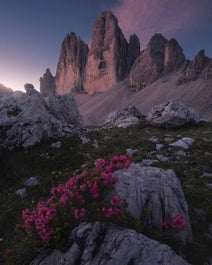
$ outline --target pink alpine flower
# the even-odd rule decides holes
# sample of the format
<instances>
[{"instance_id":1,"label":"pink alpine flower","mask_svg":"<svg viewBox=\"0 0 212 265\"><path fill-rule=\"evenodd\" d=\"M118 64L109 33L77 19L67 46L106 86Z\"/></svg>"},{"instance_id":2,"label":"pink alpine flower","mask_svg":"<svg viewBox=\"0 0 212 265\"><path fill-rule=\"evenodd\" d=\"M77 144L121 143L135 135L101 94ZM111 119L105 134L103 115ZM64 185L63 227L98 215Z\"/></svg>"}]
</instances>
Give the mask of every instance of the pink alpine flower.
<instances>
[{"instance_id":1,"label":"pink alpine flower","mask_svg":"<svg viewBox=\"0 0 212 265\"><path fill-rule=\"evenodd\" d=\"M111 205L114 206L120 206L121 200L120 196L119 195L115 195L110 201Z\"/></svg>"},{"instance_id":2,"label":"pink alpine flower","mask_svg":"<svg viewBox=\"0 0 212 265\"><path fill-rule=\"evenodd\" d=\"M169 229L177 230L181 230L185 228L186 227L186 223L184 221L184 217L182 215L178 214L173 217L171 221L164 221L163 225L164 229L168 230Z\"/></svg>"},{"instance_id":3,"label":"pink alpine flower","mask_svg":"<svg viewBox=\"0 0 212 265\"><path fill-rule=\"evenodd\" d=\"M74 215L75 219L79 219L85 216L86 212L87 211L83 208L81 209L75 209L74 211Z\"/></svg>"},{"instance_id":4,"label":"pink alpine flower","mask_svg":"<svg viewBox=\"0 0 212 265\"><path fill-rule=\"evenodd\" d=\"M95 166L90 172L85 171L68 179L64 185L61 184L56 187L52 188L50 194L52 195L46 201L38 203L36 209L33 211L26 209L22 212L22 215L24 222L26 232L32 231L32 234L36 232L44 243L51 241L55 232L54 227L60 225L60 222L65 220L70 219L70 227L72 227L71 217L74 219L73 225L76 225L76 220L80 222L86 216L90 216L97 213L103 215L107 218L113 217L118 218L122 215L122 211L119 207L121 206L121 198L116 194L110 201L109 207L103 207L102 203L108 204L107 200L103 201L98 199L105 193L106 189L111 188L118 181L118 177L113 175L113 171L123 168L128 168L131 162L130 158L123 155L116 156L109 160L100 159L96 161ZM177 227L183 227L183 221L180 216L176 216L172 223ZM87 209L83 208L87 202L89 204ZM92 208L94 204L95 209ZM92 202L96 199L95 203ZM101 204L98 204L99 200Z\"/></svg>"}]
</instances>

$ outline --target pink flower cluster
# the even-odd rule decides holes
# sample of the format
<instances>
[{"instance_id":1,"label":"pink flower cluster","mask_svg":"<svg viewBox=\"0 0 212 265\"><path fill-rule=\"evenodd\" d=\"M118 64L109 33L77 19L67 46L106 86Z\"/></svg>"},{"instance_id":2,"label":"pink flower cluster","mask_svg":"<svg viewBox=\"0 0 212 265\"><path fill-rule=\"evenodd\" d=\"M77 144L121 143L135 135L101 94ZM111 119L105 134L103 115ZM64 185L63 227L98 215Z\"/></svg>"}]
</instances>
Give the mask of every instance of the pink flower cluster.
<instances>
[{"instance_id":1,"label":"pink flower cluster","mask_svg":"<svg viewBox=\"0 0 212 265\"><path fill-rule=\"evenodd\" d=\"M36 211L30 211L29 209L25 209L22 213L22 216L25 221L25 227L26 231L30 231L31 230L35 227L36 231L42 240L44 242L48 242L51 238L53 234L53 229L49 227L49 224L52 219L56 216L56 209L52 206L45 202L38 202Z\"/></svg>"},{"instance_id":2,"label":"pink flower cluster","mask_svg":"<svg viewBox=\"0 0 212 265\"><path fill-rule=\"evenodd\" d=\"M129 167L131 163L131 159L123 155L116 156L109 160L100 159L96 161L95 166L91 171L84 171L80 174L72 177L63 185L59 185L51 189L51 196L47 201L38 203L36 209L33 211L26 209L21 213L24 220L24 224L26 232L34 232L39 235L42 241L46 243L50 241L55 234L55 228L62 225L67 221L69 224L69 229L73 228L76 224L83 220L88 221L96 216L110 218L115 217L119 217L122 215L121 204L122 206L121 198L116 194L109 202L105 200L104 195L106 190L113 187L113 186L118 180L118 178L113 176L112 172L115 170Z\"/></svg>"},{"instance_id":3,"label":"pink flower cluster","mask_svg":"<svg viewBox=\"0 0 212 265\"><path fill-rule=\"evenodd\" d=\"M182 215L178 214L176 215L175 215L173 219L170 221L164 221L163 225L164 229L168 230L170 229L177 230L181 230L185 228L186 227L186 223L184 221L184 217Z\"/></svg>"}]
</instances>

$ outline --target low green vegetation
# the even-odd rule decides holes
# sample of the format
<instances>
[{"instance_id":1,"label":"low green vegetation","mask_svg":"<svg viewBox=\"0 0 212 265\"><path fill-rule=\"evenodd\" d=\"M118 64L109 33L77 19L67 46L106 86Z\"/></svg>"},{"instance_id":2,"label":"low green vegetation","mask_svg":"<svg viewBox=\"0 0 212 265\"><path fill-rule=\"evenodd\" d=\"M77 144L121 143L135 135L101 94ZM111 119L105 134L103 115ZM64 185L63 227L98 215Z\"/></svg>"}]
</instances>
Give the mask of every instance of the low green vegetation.
<instances>
[{"instance_id":1,"label":"low green vegetation","mask_svg":"<svg viewBox=\"0 0 212 265\"><path fill-rule=\"evenodd\" d=\"M170 168L174 170L181 182L184 193L189 206L190 218L193 234L193 240L189 243L179 249L174 242L164 240L177 252L184 257L190 263L194 265L200 265L205 263L210 256L211 259L212 240L208 232L208 224L212 224L212 178L206 173L212 173L212 124L208 123L204 123L197 127L189 127L170 130L164 130L147 126L143 123L126 129L116 128L109 130L102 130L91 128L87 138L91 140L84 144L77 138L65 138L43 143L27 150L20 149L3 153L0 158L0 265L5 263L4 256L9 254L8 249L16 253L20 253L19 264L29 264L35 253L35 249L42 248L42 245L26 236L24 233L15 231L16 224L21 223L22 219L21 214L23 209L28 208L32 209L36 207L38 201L44 201L49 197L50 191L53 187L63 184L72 176L80 173L85 169L90 170L93 166L95 160L101 158L106 159L110 159L116 155L125 154L128 148L137 150L133 156L133 162L140 162L145 159L158 160L158 154L169 158L168 161L159 161L153 165L159 167L166 169ZM169 141L174 142L182 137L191 137L196 140L189 149L185 150L178 148L170 148ZM27 187L26 195L23 199L16 195L16 191L24 187L24 182L32 176L37 176L40 184L34 187ZM144 231L150 236L162 242L165 242L156 231ZM156 144L148 140L153 136L157 137L159 143L165 145L158 151L156 151ZM136 220L126 223L126 226L140 231L140 227ZM60 149L52 148L52 143L59 141L62 143Z\"/></svg>"}]
</instances>

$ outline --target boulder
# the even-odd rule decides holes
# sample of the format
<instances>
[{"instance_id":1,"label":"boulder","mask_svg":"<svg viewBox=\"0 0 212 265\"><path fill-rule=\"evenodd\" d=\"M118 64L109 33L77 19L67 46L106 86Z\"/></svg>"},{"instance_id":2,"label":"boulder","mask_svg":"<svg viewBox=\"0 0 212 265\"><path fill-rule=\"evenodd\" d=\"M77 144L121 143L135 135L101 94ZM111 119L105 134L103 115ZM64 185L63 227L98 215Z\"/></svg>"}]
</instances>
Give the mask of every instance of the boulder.
<instances>
[{"instance_id":1,"label":"boulder","mask_svg":"<svg viewBox=\"0 0 212 265\"><path fill-rule=\"evenodd\" d=\"M178 231L174 236L183 242L191 240L192 235L188 211L188 208L181 185L174 171L170 169L166 170L157 167L143 166L139 163L133 164L127 169L122 169L115 172L114 173L119 179L115 187L115 193L119 195L127 204L127 209L133 217L141 221L144 225L153 226L162 231L164 222L172 220L177 214L183 215L186 226L183 230Z\"/></svg>"},{"instance_id":2,"label":"boulder","mask_svg":"<svg viewBox=\"0 0 212 265\"><path fill-rule=\"evenodd\" d=\"M121 111L115 112L110 113L106 119L104 124L104 128L112 128L117 127L122 128L126 128L133 125L138 124L142 117L142 114L140 110L133 106L130 106Z\"/></svg>"},{"instance_id":3,"label":"boulder","mask_svg":"<svg viewBox=\"0 0 212 265\"><path fill-rule=\"evenodd\" d=\"M101 92L106 90L118 82L124 79L127 75L128 44L119 26L118 25L118 21L111 11L104 11L97 19L93 28L92 38L91 43L91 47L89 52L85 71L84 82L84 87L85 91L91 94L95 92ZM132 54L131 58L134 56Z\"/></svg>"},{"instance_id":4,"label":"boulder","mask_svg":"<svg viewBox=\"0 0 212 265\"><path fill-rule=\"evenodd\" d=\"M174 100L172 100L167 103L166 103L153 107L151 111L147 116L147 122L151 125L159 127L168 128L172 128L182 126L186 124L194 123L195 124L199 123L200 121L199 113L192 108L188 107L183 103L180 101Z\"/></svg>"},{"instance_id":5,"label":"boulder","mask_svg":"<svg viewBox=\"0 0 212 265\"><path fill-rule=\"evenodd\" d=\"M50 108L48 106L41 94L37 91L34 88L31 84L26 84L25 87L26 93L20 92L15 92L10 96L0 99L0 145L1 145L7 148L12 148L20 146L27 148L36 144L50 137L58 137L66 135L72 135L78 133L75 124L79 125L81 121L81 118L78 113L77 107L71 95L68 101L57 101L57 96L52 96L52 98L56 98ZM50 112L51 107L55 109ZM58 114L54 111L58 109ZM60 103L65 105L61 107ZM59 113L63 110L63 114ZM67 103L74 103L71 105Z\"/></svg>"},{"instance_id":6,"label":"boulder","mask_svg":"<svg viewBox=\"0 0 212 265\"><path fill-rule=\"evenodd\" d=\"M48 106L50 111L57 119L70 124L73 124L82 126L83 123L82 118L78 110L77 104L73 95L71 94L65 94L63 95L51 95L48 100Z\"/></svg>"},{"instance_id":7,"label":"boulder","mask_svg":"<svg viewBox=\"0 0 212 265\"><path fill-rule=\"evenodd\" d=\"M43 77L40 78L40 92L43 97L48 97L50 93L51 94L55 94L56 89L55 82L55 78L51 73L50 69L48 68L44 74Z\"/></svg>"},{"instance_id":8,"label":"boulder","mask_svg":"<svg viewBox=\"0 0 212 265\"><path fill-rule=\"evenodd\" d=\"M150 239L144 235L136 233L134 230L120 228L120 227L104 223L96 222L94 223L83 223L81 224L73 230L69 240L69 249L64 253L57 250L52 251L49 255L45 256L39 255L36 259L32 261L30 265L54 265L58 264L63 265L95 265L99 264L104 265L127 265L131 264L140 265L138 264L147 265L153 264L156 265L189 265L184 259L177 255L166 245Z\"/></svg>"},{"instance_id":9,"label":"boulder","mask_svg":"<svg viewBox=\"0 0 212 265\"><path fill-rule=\"evenodd\" d=\"M184 137L170 144L169 145L169 146L174 147L182 148L184 149L188 149L193 144L195 140L192 138L188 137Z\"/></svg>"},{"instance_id":10,"label":"boulder","mask_svg":"<svg viewBox=\"0 0 212 265\"><path fill-rule=\"evenodd\" d=\"M59 61L57 67L55 80L56 84L56 93L61 95L69 93L75 91L83 91L83 78L89 49L87 44L78 37L72 32L66 36L62 44L60 56Z\"/></svg>"}]
</instances>

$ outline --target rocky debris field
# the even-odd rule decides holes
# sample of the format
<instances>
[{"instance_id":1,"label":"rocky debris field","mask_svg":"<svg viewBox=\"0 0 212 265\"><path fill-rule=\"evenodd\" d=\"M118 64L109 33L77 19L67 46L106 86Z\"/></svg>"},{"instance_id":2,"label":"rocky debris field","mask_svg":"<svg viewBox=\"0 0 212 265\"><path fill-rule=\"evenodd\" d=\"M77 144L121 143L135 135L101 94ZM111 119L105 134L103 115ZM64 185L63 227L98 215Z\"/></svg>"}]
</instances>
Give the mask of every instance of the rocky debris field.
<instances>
[{"instance_id":1,"label":"rocky debris field","mask_svg":"<svg viewBox=\"0 0 212 265\"><path fill-rule=\"evenodd\" d=\"M211 229L212 221L212 181L211 176L212 152L212 124L203 122L196 125L186 125L182 127L165 129L149 126L142 118L137 124L124 128L115 127L111 129L87 128L87 134L80 137L74 136L47 140L27 149L20 148L12 151L5 151L0 158L1 169L0 188L0 252L1 262L7 264L4 258L6 252L8 263L13 255L20 264L78 264L90 263L97 265L100 261L104 264L179 264L208 265L212 259L211 255L212 239ZM48 245L45 247L28 236L13 231L16 224L21 222L21 213L23 209L28 208L32 209L36 207L37 202L47 199L51 188L66 182L70 177L93 167L94 162L98 159L109 159L120 154L131 156L133 162L128 169L123 169L113 172L120 179L113 192L117 192L127 203L128 210L131 217L123 227L118 224L110 224L104 220L96 223L81 223L70 233L69 240L65 243L65 247ZM186 226L180 232L164 231L164 220L168 221L176 214L183 216ZM133 246L129 252L129 245ZM170 225L169 221L166 225Z\"/></svg>"}]
</instances>

